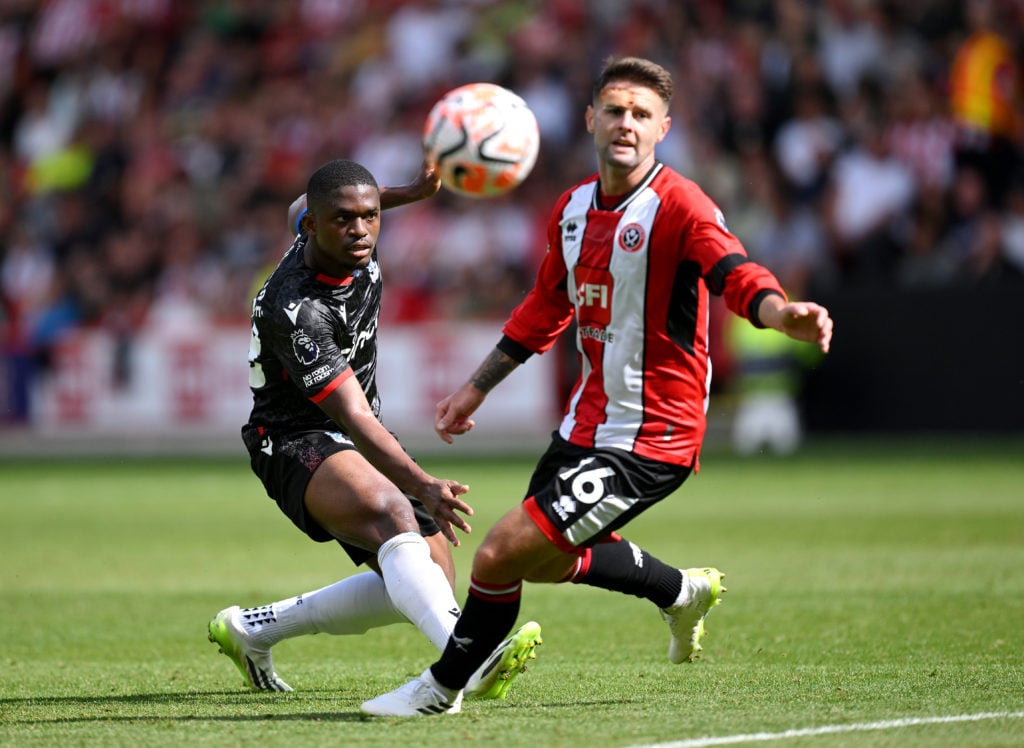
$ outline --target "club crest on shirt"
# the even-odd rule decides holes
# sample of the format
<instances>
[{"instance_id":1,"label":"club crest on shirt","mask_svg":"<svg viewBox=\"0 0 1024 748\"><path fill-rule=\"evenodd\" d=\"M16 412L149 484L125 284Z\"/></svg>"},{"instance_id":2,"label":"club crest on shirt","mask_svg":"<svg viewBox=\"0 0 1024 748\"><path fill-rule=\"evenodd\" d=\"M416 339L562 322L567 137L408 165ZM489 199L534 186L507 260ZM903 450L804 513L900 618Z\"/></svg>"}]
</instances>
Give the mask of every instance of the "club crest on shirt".
<instances>
[{"instance_id":1,"label":"club crest on shirt","mask_svg":"<svg viewBox=\"0 0 1024 748\"><path fill-rule=\"evenodd\" d=\"M313 339L301 329L292 333L291 338L292 342L293 352L297 360L303 364L309 366L317 360L319 353L319 347Z\"/></svg>"},{"instance_id":2,"label":"club crest on shirt","mask_svg":"<svg viewBox=\"0 0 1024 748\"><path fill-rule=\"evenodd\" d=\"M625 252L634 252L640 249L645 243L645 230L641 224L634 222L625 226L619 234L619 245Z\"/></svg>"}]
</instances>

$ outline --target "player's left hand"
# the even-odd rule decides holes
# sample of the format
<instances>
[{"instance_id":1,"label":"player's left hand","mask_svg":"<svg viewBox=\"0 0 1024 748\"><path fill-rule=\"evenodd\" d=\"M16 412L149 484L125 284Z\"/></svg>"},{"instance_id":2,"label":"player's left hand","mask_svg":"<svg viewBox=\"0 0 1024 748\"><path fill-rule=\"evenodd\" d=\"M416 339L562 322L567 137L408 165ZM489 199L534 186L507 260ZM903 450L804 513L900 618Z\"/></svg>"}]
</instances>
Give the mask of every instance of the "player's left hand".
<instances>
[{"instance_id":1,"label":"player's left hand","mask_svg":"<svg viewBox=\"0 0 1024 748\"><path fill-rule=\"evenodd\" d=\"M458 512L470 517L474 513L471 506L459 497L469 492L469 487L455 480L447 479L436 479L425 494L418 496L439 525L443 535L456 547L460 545L460 541L454 530L456 528L468 534L472 531L471 526Z\"/></svg>"},{"instance_id":2,"label":"player's left hand","mask_svg":"<svg viewBox=\"0 0 1024 748\"><path fill-rule=\"evenodd\" d=\"M781 307L777 312L776 324L771 325L794 339L817 344L820 350L825 354L829 351L833 330L833 321L825 307L813 302L790 302Z\"/></svg>"}]
</instances>

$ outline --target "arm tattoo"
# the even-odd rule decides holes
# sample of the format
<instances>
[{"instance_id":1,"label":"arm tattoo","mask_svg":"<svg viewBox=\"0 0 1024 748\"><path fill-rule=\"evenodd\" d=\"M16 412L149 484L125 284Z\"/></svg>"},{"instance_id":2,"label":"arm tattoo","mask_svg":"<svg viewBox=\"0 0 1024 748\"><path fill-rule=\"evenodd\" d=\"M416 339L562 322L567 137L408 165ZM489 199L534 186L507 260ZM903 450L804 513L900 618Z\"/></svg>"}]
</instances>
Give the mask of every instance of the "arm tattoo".
<instances>
[{"instance_id":1,"label":"arm tattoo","mask_svg":"<svg viewBox=\"0 0 1024 748\"><path fill-rule=\"evenodd\" d=\"M484 393L488 393L520 364L500 350L494 349L471 377L470 382Z\"/></svg>"}]
</instances>

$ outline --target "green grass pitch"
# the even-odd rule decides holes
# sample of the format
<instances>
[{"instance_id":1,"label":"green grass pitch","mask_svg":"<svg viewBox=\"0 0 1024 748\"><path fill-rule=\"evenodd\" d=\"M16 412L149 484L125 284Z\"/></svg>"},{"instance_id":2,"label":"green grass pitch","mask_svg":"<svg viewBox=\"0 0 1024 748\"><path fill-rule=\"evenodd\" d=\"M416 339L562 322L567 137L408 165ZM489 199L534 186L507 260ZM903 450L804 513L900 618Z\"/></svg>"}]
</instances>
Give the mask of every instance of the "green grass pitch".
<instances>
[{"instance_id":1,"label":"green grass pitch","mask_svg":"<svg viewBox=\"0 0 1024 748\"><path fill-rule=\"evenodd\" d=\"M503 702L467 702L462 715L418 720L368 720L358 715L359 702L398 685L433 661L433 648L409 625L396 625L358 637L317 636L283 643L274 650L278 672L298 690L291 694L252 693L204 635L209 616L228 604L257 604L315 588L355 572L339 548L307 542L266 498L240 454L238 460L0 461L0 744L16 746L90 745L607 746L716 744L698 739L760 734L758 744L808 746L1020 746L1024 741L1024 450L1019 441L1003 445L989 441L817 445L792 458L741 460L725 454L707 454L700 474L628 528L627 536L671 564L719 566L727 574L725 603L710 614L703 659L675 667L666 660L668 631L649 602L579 586L526 585L521 616L542 622L545 642L536 661ZM463 600L472 550L496 516L521 498L531 459L422 459L428 470L470 483L475 531L455 552L460 574L456 598Z\"/></svg>"}]
</instances>

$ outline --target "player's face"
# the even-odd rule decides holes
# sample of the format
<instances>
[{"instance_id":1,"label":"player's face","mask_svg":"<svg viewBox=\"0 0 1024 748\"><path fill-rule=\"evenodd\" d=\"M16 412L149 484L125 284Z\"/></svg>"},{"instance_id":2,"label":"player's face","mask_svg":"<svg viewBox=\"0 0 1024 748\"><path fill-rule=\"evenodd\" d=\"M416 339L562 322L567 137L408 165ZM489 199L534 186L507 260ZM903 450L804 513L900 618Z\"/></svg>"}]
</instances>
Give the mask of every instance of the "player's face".
<instances>
[{"instance_id":1,"label":"player's face","mask_svg":"<svg viewBox=\"0 0 1024 748\"><path fill-rule=\"evenodd\" d=\"M671 122L666 104L654 90L638 84L625 81L612 81L600 92L597 102L587 109L586 118L588 130L593 135L600 164L614 172L625 173L639 172L643 174L653 165L655 145L663 139L667 133Z\"/></svg>"},{"instance_id":2,"label":"player's face","mask_svg":"<svg viewBox=\"0 0 1024 748\"><path fill-rule=\"evenodd\" d=\"M309 210L303 219L304 226L312 238L310 258L315 268L329 275L343 278L354 270L369 264L379 235L381 209L378 189L371 185L341 186L322 204L310 205Z\"/></svg>"}]
</instances>

